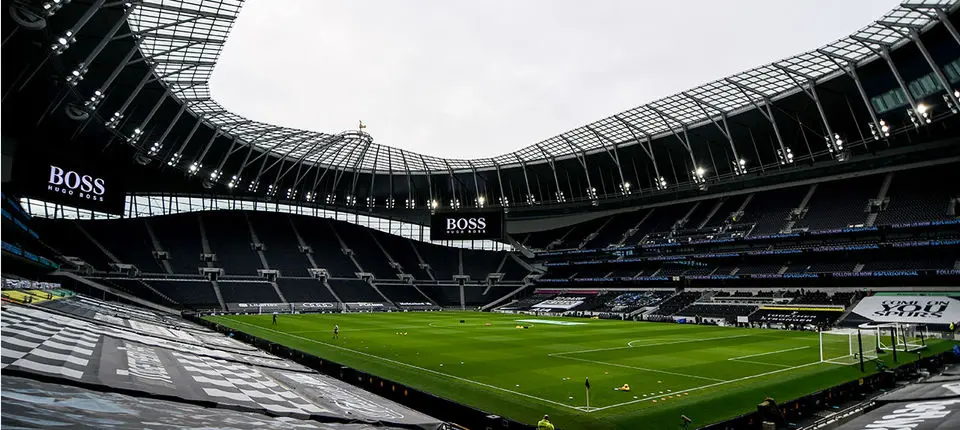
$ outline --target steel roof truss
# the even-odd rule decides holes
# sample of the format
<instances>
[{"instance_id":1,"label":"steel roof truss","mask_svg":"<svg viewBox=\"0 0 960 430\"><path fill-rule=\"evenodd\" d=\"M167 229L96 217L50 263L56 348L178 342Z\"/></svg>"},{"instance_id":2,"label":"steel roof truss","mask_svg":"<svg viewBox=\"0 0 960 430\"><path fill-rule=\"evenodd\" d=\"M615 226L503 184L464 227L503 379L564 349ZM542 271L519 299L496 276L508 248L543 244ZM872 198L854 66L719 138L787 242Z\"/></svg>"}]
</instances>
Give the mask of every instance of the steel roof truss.
<instances>
[{"instance_id":1,"label":"steel roof truss","mask_svg":"<svg viewBox=\"0 0 960 430\"><path fill-rule=\"evenodd\" d=\"M620 179L622 184L626 182L622 172L622 169L616 144L611 140L597 131L596 129L588 125L586 128L593 133L613 161L617 168ZM608 146L603 142L608 142L612 145Z\"/></svg>"}]
</instances>

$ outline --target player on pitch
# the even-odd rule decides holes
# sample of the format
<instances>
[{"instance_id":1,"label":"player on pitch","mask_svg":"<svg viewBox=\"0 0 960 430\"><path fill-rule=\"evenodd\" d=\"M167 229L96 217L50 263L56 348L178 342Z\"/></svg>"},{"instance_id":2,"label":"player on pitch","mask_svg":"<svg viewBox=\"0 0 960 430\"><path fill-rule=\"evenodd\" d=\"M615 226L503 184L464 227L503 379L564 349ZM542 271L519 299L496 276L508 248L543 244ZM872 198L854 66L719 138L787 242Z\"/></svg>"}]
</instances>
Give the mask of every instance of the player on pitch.
<instances>
[{"instance_id":1,"label":"player on pitch","mask_svg":"<svg viewBox=\"0 0 960 430\"><path fill-rule=\"evenodd\" d=\"M339 339L339 325L335 325L334 327L333 334L333 339Z\"/></svg>"}]
</instances>

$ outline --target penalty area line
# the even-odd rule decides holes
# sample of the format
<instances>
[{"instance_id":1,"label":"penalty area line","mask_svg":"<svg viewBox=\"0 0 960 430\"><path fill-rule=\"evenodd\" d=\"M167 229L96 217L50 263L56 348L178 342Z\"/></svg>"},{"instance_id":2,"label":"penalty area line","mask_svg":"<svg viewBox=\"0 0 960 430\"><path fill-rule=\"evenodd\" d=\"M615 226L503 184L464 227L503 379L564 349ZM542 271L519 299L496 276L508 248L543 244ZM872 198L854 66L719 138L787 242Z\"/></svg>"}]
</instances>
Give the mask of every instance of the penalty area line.
<instances>
[{"instance_id":1,"label":"penalty area line","mask_svg":"<svg viewBox=\"0 0 960 430\"><path fill-rule=\"evenodd\" d=\"M583 411L579 407L573 406L558 402L515 391L476 381L448 374L402 362L355 350L292 334L259 326L242 321L236 320L229 320L231 321L261 329L305 341L331 347L364 356L377 359L394 364L411 368L441 376L501 391L536 400L546 403L571 409Z\"/></svg>"}]
</instances>

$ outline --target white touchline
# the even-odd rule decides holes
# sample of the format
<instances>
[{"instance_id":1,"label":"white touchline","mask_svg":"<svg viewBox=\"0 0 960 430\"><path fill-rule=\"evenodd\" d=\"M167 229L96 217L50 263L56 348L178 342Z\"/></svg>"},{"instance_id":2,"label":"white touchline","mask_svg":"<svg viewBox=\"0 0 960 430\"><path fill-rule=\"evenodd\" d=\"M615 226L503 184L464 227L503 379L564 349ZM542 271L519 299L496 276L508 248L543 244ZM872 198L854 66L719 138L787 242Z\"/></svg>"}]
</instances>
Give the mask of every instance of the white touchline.
<instances>
[{"instance_id":1,"label":"white touchline","mask_svg":"<svg viewBox=\"0 0 960 430\"><path fill-rule=\"evenodd\" d=\"M738 360L742 359L762 356L787 352L811 348L811 346L802 346L804 347L799 347L768 352L755 354L736 357L728 358L728 360Z\"/></svg>"},{"instance_id":2,"label":"white touchline","mask_svg":"<svg viewBox=\"0 0 960 430\"><path fill-rule=\"evenodd\" d=\"M716 383L685 390L681 390L671 393L673 395L696 391L745 380L769 375L793 370L813 365L822 364L819 362L810 363L801 365L759 374L726 381ZM664 397L664 395L657 395L655 396L650 396L639 399L617 404L594 408L590 412L599 411L640 402L653 399Z\"/></svg>"},{"instance_id":3,"label":"white touchline","mask_svg":"<svg viewBox=\"0 0 960 430\"><path fill-rule=\"evenodd\" d=\"M562 403L503 388L488 384L452 375L398 361L351 349L287 333L233 319L228 320L260 329L284 335L306 341L323 345L365 356L378 359L395 364L412 368L442 376L498 390L533 399L543 402L576 410L581 410L577 407Z\"/></svg>"}]
</instances>

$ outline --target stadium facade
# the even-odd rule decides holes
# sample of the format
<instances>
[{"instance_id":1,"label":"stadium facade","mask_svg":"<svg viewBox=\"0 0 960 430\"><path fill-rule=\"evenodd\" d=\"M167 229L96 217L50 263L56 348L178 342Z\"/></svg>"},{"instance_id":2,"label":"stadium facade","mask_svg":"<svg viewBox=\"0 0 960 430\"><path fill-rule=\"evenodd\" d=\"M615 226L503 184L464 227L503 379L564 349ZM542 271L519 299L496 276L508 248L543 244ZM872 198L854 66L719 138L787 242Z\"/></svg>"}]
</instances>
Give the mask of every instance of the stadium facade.
<instances>
[{"instance_id":1,"label":"stadium facade","mask_svg":"<svg viewBox=\"0 0 960 430\"><path fill-rule=\"evenodd\" d=\"M112 305L132 329L171 315L464 310L801 329L876 322L854 311L864 295L915 292L953 294L960 278L960 38L957 22L959 3L952 0L905 2L870 24L824 46L624 111L504 155L482 159L446 159L399 149L361 129L323 132L275 126L231 113L210 96L209 79L243 1L10 1L3 2L3 224L4 300L30 307L13 313L21 326L48 313L89 323L87 310ZM405 386L378 378L383 395L411 407ZM109 297L152 309L147 313L70 294L52 285L95 297ZM410 411L414 424L398 419L392 423L439 429L439 421ZM451 402L442 421L455 414L486 419L479 411ZM197 346L216 347L213 333L197 327ZM128 381L76 379L125 391ZM325 373L346 381L354 377L319 361ZM321 406L306 393L296 392L306 409ZM928 319L924 325L944 330L952 321ZM19 365L17 377L49 367ZM430 229L443 216L454 231ZM72 356L59 365L98 360ZM438 406L426 399L414 409ZM343 417L311 417L324 423Z\"/></svg>"}]
</instances>

